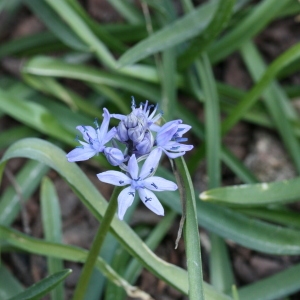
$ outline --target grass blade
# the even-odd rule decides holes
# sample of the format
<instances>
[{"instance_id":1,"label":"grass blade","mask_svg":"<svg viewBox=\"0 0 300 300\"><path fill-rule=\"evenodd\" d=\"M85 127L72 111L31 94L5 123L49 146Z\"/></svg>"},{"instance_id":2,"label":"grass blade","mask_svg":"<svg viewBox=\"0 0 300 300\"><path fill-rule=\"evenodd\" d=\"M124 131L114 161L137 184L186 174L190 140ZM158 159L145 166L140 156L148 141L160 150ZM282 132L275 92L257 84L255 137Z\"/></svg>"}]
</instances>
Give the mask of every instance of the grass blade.
<instances>
[{"instance_id":1,"label":"grass blade","mask_svg":"<svg viewBox=\"0 0 300 300\"><path fill-rule=\"evenodd\" d=\"M60 210L58 197L55 188L53 184L49 178L45 177L42 182L41 187L41 203L42 219L44 231L45 239L51 242L62 243L62 233L61 214ZM54 258L48 258L47 261L48 266L49 274L54 274L63 270L63 263L61 260ZM59 284L56 288L51 291L51 298L54 300L63 300L64 296L63 285Z\"/></svg>"},{"instance_id":2,"label":"grass blade","mask_svg":"<svg viewBox=\"0 0 300 300\"><path fill-rule=\"evenodd\" d=\"M19 294L9 299L10 300L38 300L42 297L47 294L56 286L60 283L68 276L69 276L72 271L73 270L67 269L62 271L61 271L49 276L46 278L40 281Z\"/></svg>"}]
</instances>

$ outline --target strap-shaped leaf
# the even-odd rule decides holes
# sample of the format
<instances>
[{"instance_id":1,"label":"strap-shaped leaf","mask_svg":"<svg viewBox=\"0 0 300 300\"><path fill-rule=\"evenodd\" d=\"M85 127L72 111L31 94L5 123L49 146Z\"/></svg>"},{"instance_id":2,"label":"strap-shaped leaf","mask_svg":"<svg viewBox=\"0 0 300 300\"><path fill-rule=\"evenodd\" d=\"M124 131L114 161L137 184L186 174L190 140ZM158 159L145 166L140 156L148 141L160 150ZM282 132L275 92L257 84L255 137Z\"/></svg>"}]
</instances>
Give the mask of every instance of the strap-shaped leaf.
<instances>
[{"instance_id":1,"label":"strap-shaped leaf","mask_svg":"<svg viewBox=\"0 0 300 300\"><path fill-rule=\"evenodd\" d=\"M9 299L10 300L39 300L61 282L73 271L69 269L65 270L61 271L49 276L35 284L30 287L23 292Z\"/></svg>"},{"instance_id":2,"label":"strap-shaped leaf","mask_svg":"<svg viewBox=\"0 0 300 300\"><path fill-rule=\"evenodd\" d=\"M207 201L218 202L226 204L231 204L245 206L261 206L271 204L279 204L288 203L300 200L300 179L298 176L297 178L278 182L257 184L242 185L219 188L214 189L206 191L200 194L200 199Z\"/></svg>"},{"instance_id":3,"label":"strap-shaped leaf","mask_svg":"<svg viewBox=\"0 0 300 300\"><path fill-rule=\"evenodd\" d=\"M188 14L182 17L176 21L166 26L160 30L156 32L149 37L143 40L123 54L119 60L119 65L123 66L132 64L138 61L159 51L169 48L185 41L195 36L204 30L209 23L213 15L216 5L214 2L210 2L207 4L202 5Z\"/></svg>"}]
</instances>

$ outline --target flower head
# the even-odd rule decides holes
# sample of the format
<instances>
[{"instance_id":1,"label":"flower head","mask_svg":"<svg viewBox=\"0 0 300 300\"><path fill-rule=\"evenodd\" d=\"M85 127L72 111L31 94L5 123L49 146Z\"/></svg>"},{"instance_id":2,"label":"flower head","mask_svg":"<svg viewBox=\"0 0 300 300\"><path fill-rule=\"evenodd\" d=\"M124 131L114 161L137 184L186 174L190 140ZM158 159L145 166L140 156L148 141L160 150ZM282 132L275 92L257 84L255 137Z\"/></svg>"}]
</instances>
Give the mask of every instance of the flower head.
<instances>
[{"instance_id":1,"label":"flower head","mask_svg":"<svg viewBox=\"0 0 300 300\"><path fill-rule=\"evenodd\" d=\"M104 152L109 162L114 166L119 165L124 161L124 157L121 150L114 148L105 146L116 134L117 130L114 126L109 132L108 129L110 119L110 115L107 109L104 107L103 122L99 128L97 121L95 122L96 126L96 129L90 126L77 126L76 129L80 131L82 135L85 142L78 140L81 145L77 147L66 155L69 162L82 161L86 160L92 157L97 154Z\"/></svg>"},{"instance_id":2,"label":"flower head","mask_svg":"<svg viewBox=\"0 0 300 300\"><path fill-rule=\"evenodd\" d=\"M97 174L97 176L100 181L119 186L128 186L118 195L118 216L120 220L122 220L128 207L133 203L136 191L137 191L141 200L150 210L159 215L164 215L164 210L156 196L152 191L161 191L168 190L173 191L177 189L177 185L171 181L153 175L159 163L159 157L152 152L151 152L145 161L140 171L138 165L136 158L134 154L129 158L127 169L127 174L117 171L108 171Z\"/></svg>"},{"instance_id":3,"label":"flower head","mask_svg":"<svg viewBox=\"0 0 300 300\"><path fill-rule=\"evenodd\" d=\"M182 124L182 120L175 120L166 123L161 127L157 133L156 139L154 144L158 147L154 150L159 157L162 153L162 150L170 158L175 158L184 155L186 151L193 149L193 145L187 145L179 143L187 141L187 139L181 136L188 131L192 127L188 125Z\"/></svg>"}]
</instances>

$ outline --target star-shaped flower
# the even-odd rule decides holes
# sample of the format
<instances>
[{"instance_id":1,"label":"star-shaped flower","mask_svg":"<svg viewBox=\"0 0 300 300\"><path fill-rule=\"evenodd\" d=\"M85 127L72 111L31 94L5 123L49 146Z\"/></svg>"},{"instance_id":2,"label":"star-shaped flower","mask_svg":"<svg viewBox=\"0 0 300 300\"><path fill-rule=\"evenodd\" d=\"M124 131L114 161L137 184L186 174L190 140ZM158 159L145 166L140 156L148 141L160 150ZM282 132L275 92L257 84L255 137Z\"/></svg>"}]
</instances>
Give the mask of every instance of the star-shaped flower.
<instances>
[{"instance_id":1,"label":"star-shaped flower","mask_svg":"<svg viewBox=\"0 0 300 300\"><path fill-rule=\"evenodd\" d=\"M157 168L159 161L159 157L151 152L145 161L140 171L138 165L135 154L133 154L128 161L127 174L117 171L108 171L97 174L97 176L100 181L119 186L124 186L129 185L128 187L124 188L118 197L118 216L120 220L122 220L128 207L130 207L134 200L136 191L137 191L142 202L152 211L158 215L164 215L164 209L154 193L151 191L165 191L163 190L173 191L177 189L177 185L173 182L157 176L152 176Z\"/></svg>"},{"instance_id":2,"label":"star-shaped flower","mask_svg":"<svg viewBox=\"0 0 300 300\"><path fill-rule=\"evenodd\" d=\"M107 109L103 108L103 121L100 127L98 125L96 121L96 129L90 126L78 126L75 128L82 133L83 138L85 142L81 141L78 142L82 145L77 147L66 155L69 162L82 161L86 160L90 158L99 153L103 152L110 163L115 166L120 165L124 161L124 157L120 149L105 146L116 134L116 129L114 126L109 132L108 129L110 119L110 115Z\"/></svg>"},{"instance_id":3,"label":"star-shaped flower","mask_svg":"<svg viewBox=\"0 0 300 300\"><path fill-rule=\"evenodd\" d=\"M187 141L187 138L183 138L182 135L188 131L192 127L185 124L181 124L183 120L175 120L166 123L161 127L157 133L155 144L157 148L153 150L160 158L162 151L170 158L175 158L184 155L186 151L192 150L193 146L191 145L187 145L179 143Z\"/></svg>"}]
</instances>

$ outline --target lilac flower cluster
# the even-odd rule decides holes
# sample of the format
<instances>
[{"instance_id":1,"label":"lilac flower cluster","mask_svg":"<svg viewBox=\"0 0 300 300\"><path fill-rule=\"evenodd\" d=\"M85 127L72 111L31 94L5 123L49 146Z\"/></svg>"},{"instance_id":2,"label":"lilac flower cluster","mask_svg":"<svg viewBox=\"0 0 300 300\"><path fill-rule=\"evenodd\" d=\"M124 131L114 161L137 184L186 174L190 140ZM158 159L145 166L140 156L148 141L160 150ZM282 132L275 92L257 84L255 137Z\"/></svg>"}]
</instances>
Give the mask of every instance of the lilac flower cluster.
<instances>
[{"instance_id":1,"label":"lilac flower cluster","mask_svg":"<svg viewBox=\"0 0 300 300\"><path fill-rule=\"evenodd\" d=\"M161 177L153 176L157 168L163 152L171 159L184 155L186 151L192 150L193 145L180 144L188 139L181 137L192 127L188 125L182 124L182 120L176 120L165 123L162 127L157 124L163 113L157 113L158 104L157 106L148 105L148 101L142 103L137 108L134 99L132 101L132 111L129 115L111 114L104 107L103 121L100 127L95 120L96 129L90 126L77 126L76 129L80 131L84 141L78 141L80 145L66 155L69 162L84 161L102 152L110 164L114 166L119 166L123 172L117 171L108 171L97 174L98 179L103 182L118 186L126 186L118 196L118 217L122 220L128 207L134 202L136 191L142 201L150 210L159 215L164 215L164 210L156 196L152 191L173 191L178 188L176 184ZM110 117L120 120L119 125L109 130ZM140 169L138 162L145 160Z\"/></svg>"}]
</instances>

